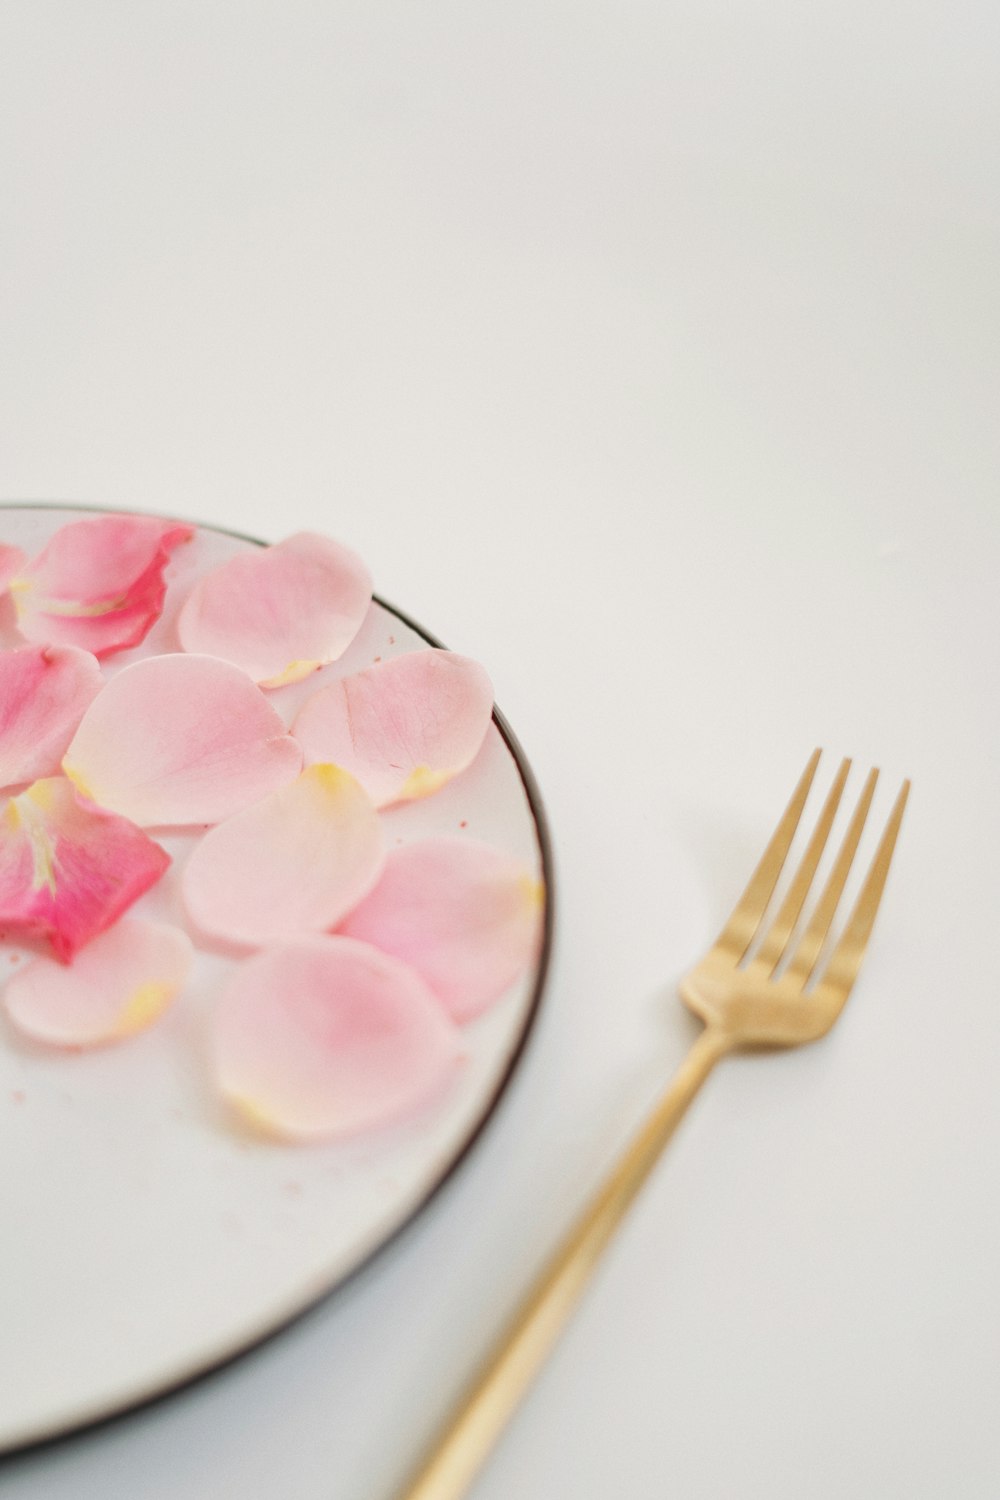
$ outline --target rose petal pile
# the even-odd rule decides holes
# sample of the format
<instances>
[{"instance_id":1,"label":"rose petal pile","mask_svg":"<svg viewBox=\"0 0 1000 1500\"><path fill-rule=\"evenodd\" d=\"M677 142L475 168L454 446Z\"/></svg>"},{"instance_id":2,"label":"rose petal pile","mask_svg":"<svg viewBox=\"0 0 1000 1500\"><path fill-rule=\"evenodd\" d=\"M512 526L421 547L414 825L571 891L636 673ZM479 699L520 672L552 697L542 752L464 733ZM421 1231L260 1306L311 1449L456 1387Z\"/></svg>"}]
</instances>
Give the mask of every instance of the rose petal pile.
<instances>
[{"instance_id":1,"label":"rose petal pile","mask_svg":"<svg viewBox=\"0 0 1000 1500\"><path fill-rule=\"evenodd\" d=\"M328 538L306 533L237 556L197 578L176 615L177 650L141 657L106 677L102 660L141 645L163 610L168 588L183 588L182 550L197 539L192 526L135 515L99 515L62 525L34 559L0 540L0 607L19 641L0 655L0 933L40 950L7 981L2 999L10 1022L32 1042L76 1050L119 1041L153 1024L183 990L197 944L226 952L237 962L206 1023L217 1085L236 1117L278 1139L309 1141L380 1127L428 1106L454 1077L464 1053L460 1028L506 994L537 953L545 891L528 868L505 852L470 838L430 836L389 850L383 809L432 795L474 764L492 720L492 686L480 664L442 649L415 650L352 674L320 672L341 658L363 627L372 601L371 575L355 553ZM178 879L186 931L131 911L172 862L155 835L165 829L199 834ZM275 690L319 671L324 679L286 723Z\"/></svg>"}]
</instances>

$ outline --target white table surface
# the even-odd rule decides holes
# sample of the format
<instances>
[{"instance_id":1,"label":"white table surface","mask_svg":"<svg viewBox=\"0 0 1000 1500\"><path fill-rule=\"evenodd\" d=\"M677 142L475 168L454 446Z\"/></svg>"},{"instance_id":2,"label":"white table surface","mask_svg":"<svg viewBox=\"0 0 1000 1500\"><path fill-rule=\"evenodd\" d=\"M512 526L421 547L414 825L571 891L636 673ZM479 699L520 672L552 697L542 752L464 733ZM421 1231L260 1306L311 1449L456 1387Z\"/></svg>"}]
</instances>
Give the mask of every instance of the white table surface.
<instances>
[{"instance_id":1,"label":"white table surface","mask_svg":"<svg viewBox=\"0 0 1000 1500\"><path fill-rule=\"evenodd\" d=\"M0 493L172 511L274 538L308 526L341 536L370 560L380 592L487 667L546 793L560 875L558 958L538 1029L502 1111L450 1186L383 1256L306 1320L237 1365L172 1399L99 1430L0 1464L4 1500L387 1500L573 1209L693 1038L672 986L728 909L813 743L885 767L880 813L905 773L915 790L870 958L846 1016L828 1041L801 1053L728 1062L710 1082L612 1252L580 1314L476 1489L476 1499L833 1500L992 1500L997 1491L1000 999L997 974L1000 494L1000 14L992 4L587 4L65 3L6 0L0 22Z\"/></svg>"}]
</instances>

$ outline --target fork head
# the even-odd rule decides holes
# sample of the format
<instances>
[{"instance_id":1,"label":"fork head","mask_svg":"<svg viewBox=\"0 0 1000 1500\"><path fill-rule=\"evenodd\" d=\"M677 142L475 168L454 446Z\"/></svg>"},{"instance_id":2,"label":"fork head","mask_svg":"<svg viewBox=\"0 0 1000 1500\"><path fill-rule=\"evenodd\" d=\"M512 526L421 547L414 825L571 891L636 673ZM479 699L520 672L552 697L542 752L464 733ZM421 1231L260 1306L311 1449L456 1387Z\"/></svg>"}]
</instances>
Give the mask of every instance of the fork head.
<instances>
[{"instance_id":1,"label":"fork head","mask_svg":"<svg viewBox=\"0 0 1000 1500\"><path fill-rule=\"evenodd\" d=\"M681 999L728 1047L789 1047L817 1039L829 1031L842 1010L860 969L884 888L909 790L909 780L903 783L849 919L828 958L818 965L852 866L871 803L878 772L870 771L830 873L806 925L799 922L844 791L850 762L843 760L788 889L769 926L763 920L797 829L821 754L814 751L785 811L746 888L713 946L680 983Z\"/></svg>"}]
</instances>

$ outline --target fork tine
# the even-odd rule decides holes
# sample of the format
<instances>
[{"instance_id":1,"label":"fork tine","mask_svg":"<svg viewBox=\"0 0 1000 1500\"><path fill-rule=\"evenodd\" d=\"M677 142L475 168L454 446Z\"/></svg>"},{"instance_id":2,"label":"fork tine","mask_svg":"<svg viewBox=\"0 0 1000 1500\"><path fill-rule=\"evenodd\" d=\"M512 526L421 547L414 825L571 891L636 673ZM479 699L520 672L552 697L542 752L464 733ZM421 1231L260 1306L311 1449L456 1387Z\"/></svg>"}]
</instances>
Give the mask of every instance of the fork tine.
<instances>
[{"instance_id":1,"label":"fork tine","mask_svg":"<svg viewBox=\"0 0 1000 1500\"><path fill-rule=\"evenodd\" d=\"M762 944L749 965L749 972L765 976L771 973L779 961L800 914L824 850L843 792L852 760L846 757L841 763L807 847L778 912L766 934Z\"/></svg>"},{"instance_id":2,"label":"fork tine","mask_svg":"<svg viewBox=\"0 0 1000 1500\"><path fill-rule=\"evenodd\" d=\"M900 790L858 898L847 924L833 951L820 979L824 991L836 998L840 1006L845 1002L852 988L863 960L885 885L911 784L907 778Z\"/></svg>"},{"instance_id":3,"label":"fork tine","mask_svg":"<svg viewBox=\"0 0 1000 1500\"><path fill-rule=\"evenodd\" d=\"M725 950L738 962L746 952L756 932L772 894L797 828L821 753L817 748L811 756L781 819L733 912L715 943L714 948Z\"/></svg>"},{"instance_id":4,"label":"fork tine","mask_svg":"<svg viewBox=\"0 0 1000 1500\"><path fill-rule=\"evenodd\" d=\"M826 939L847 880L866 820L879 772L874 767L869 773L853 816L831 872L813 914L785 972L785 978L805 984L809 979Z\"/></svg>"}]
</instances>

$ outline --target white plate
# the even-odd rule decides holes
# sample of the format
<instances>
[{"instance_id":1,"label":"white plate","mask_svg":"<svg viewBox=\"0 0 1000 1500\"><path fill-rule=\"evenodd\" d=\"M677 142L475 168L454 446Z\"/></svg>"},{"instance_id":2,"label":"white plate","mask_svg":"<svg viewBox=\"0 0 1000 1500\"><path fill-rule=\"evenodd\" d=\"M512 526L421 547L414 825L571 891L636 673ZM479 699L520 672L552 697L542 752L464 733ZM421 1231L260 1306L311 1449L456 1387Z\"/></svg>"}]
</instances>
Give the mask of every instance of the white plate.
<instances>
[{"instance_id":1,"label":"white plate","mask_svg":"<svg viewBox=\"0 0 1000 1500\"><path fill-rule=\"evenodd\" d=\"M199 954L195 983L157 1027L121 1046L70 1057L29 1047L0 1021L0 1202L4 1206L0 1253L0 1452L58 1435L128 1409L186 1383L272 1334L338 1285L422 1207L469 1147L504 1091L538 1006L550 947L551 902L539 962L501 1001L465 1031L471 1060L454 1092L414 1122L348 1143L304 1148L255 1142L233 1130L205 1077L202 1020L226 960ZM548 844L538 796L521 750L499 715L474 766L433 798L385 814L392 840L463 829L524 859L552 889ZM178 604L197 575L255 542L205 527L171 564L167 608L140 652L173 648L172 625ZM354 671L381 657L437 643L395 610L376 601L356 642L329 673ZM0 506L0 539L34 552L58 526L81 515L77 510ZM176 895L170 873L136 908L154 914L170 910ZM316 686L316 677L273 696L284 713ZM141 653L128 651L105 663L110 672ZM162 840L177 855L187 835ZM14 950L4 945L0 978Z\"/></svg>"}]
</instances>

